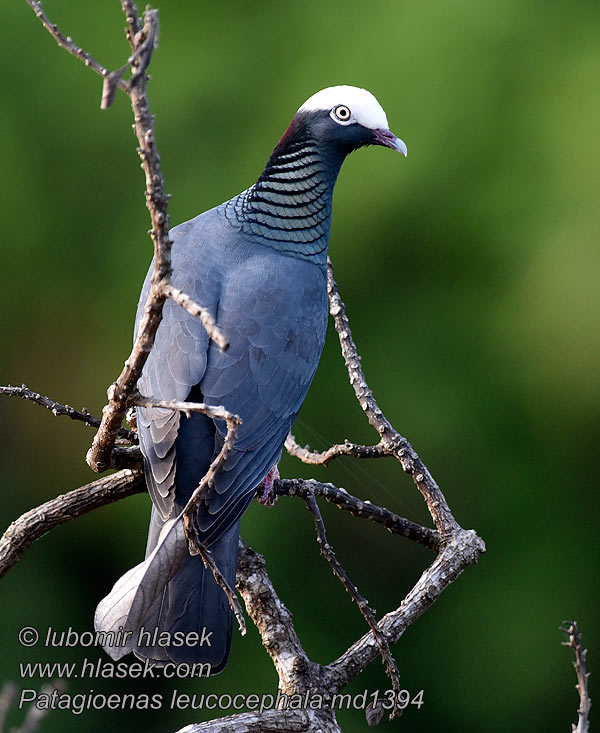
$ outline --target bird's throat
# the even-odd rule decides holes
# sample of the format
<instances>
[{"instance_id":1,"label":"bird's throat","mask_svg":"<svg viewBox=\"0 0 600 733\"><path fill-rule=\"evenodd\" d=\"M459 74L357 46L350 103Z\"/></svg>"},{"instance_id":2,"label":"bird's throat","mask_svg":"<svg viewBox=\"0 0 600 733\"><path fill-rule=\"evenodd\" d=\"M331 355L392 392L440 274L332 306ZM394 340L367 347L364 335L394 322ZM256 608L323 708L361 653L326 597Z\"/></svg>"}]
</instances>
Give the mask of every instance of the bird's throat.
<instances>
[{"instance_id":1,"label":"bird's throat","mask_svg":"<svg viewBox=\"0 0 600 733\"><path fill-rule=\"evenodd\" d=\"M296 137L287 140L285 135L274 151L256 184L226 204L226 216L237 220L245 233L258 236L266 244L288 254L325 260L329 236L333 187L341 164L331 165L313 141Z\"/></svg>"}]
</instances>

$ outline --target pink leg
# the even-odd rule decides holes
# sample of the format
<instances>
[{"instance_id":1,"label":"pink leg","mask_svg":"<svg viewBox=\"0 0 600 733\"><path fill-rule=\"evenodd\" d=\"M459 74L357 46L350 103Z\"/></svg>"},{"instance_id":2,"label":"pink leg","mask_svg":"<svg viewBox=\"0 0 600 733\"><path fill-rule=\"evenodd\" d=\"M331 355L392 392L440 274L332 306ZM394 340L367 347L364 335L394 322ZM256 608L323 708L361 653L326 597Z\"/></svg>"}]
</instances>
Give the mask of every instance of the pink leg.
<instances>
[{"instance_id":1,"label":"pink leg","mask_svg":"<svg viewBox=\"0 0 600 733\"><path fill-rule=\"evenodd\" d=\"M274 482L280 478L280 475L278 469L278 465L276 462L271 468L268 473L257 488L257 497L260 504L269 507L273 507L277 500L277 495L273 486Z\"/></svg>"}]
</instances>

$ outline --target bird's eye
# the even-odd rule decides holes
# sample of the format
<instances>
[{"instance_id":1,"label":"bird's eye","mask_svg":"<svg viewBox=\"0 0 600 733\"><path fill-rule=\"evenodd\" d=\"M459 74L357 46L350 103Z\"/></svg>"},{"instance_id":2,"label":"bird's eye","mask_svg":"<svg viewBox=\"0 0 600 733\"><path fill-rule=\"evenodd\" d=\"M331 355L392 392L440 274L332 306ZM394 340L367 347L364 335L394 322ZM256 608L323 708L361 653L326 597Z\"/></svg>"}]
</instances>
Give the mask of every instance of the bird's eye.
<instances>
[{"instance_id":1,"label":"bird's eye","mask_svg":"<svg viewBox=\"0 0 600 733\"><path fill-rule=\"evenodd\" d=\"M344 124L346 124L350 122L352 118L352 114L350 109L344 105L339 105L333 109L331 113L332 118L337 122Z\"/></svg>"}]
</instances>

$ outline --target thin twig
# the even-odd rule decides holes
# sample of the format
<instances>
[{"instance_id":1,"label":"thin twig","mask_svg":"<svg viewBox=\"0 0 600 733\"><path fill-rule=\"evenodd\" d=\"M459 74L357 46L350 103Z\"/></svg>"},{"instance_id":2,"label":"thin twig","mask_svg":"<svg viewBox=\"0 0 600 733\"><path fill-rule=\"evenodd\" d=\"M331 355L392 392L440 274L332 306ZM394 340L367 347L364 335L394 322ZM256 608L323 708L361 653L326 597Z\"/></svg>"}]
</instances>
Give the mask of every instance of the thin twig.
<instances>
[{"instance_id":1,"label":"thin twig","mask_svg":"<svg viewBox=\"0 0 600 733\"><path fill-rule=\"evenodd\" d=\"M575 654L575 660L573 664L576 671L577 681L576 688L579 694L578 722L577 725L572 724L572 733L588 733L589 727L588 718L591 706L591 700L589 696L588 685L589 672L587 672L586 665L587 650L583 649L581 633L576 621L563 621L563 626L559 629L568 636L568 641L562 642L562 645L573 649Z\"/></svg>"},{"instance_id":2,"label":"thin twig","mask_svg":"<svg viewBox=\"0 0 600 733\"><path fill-rule=\"evenodd\" d=\"M307 445L303 447L298 444L293 434L290 432L287 437L285 443L285 448L291 456L299 458L304 463L314 465L320 465L327 466L332 459L341 456L349 456L368 459L389 456L389 451L381 443L371 446L362 445L353 443L347 440L342 444L337 444L332 446L324 452L312 452Z\"/></svg>"},{"instance_id":3,"label":"thin twig","mask_svg":"<svg viewBox=\"0 0 600 733\"><path fill-rule=\"evenodd\" d=\"M280 479L274 483L278 496L298 496L305 499L307 494L312 493L316 496L321 496L341 509L348 511L355 516L368 519L383 526L391 532L417 542L434 551L438 551L440 546L440 537L437 531L414 523L382 507L373 504L369 501L364 501L348 493L346 489L337 487L330 483L323 483L310 479Z\"/></svg>"},{"instance_id":4,"label":"thin twig","mask_svg":"<svg viewBox=\"0 0 600 733\"><path fill-rule=\"evenodd\" d=\"M214 406L203 403L175 400L163 400L152 397L143 396L135 392L128 398L129 406L135 405L137 407L160 408L183 412L188 417L194 412L205 414L214 419L224 420L229 425L235 426L236 432L242 420L236 415L228 411L223 406Z\"/></svg>"},{"instance_id":5,"label":"thin twig","mask_svg":"<svg viewBox=\"0 0 600 733\"><path fill-rule=\"evenodd\" d=\"M134 65L137 60L142 54L147 52L150 45L152 49L156 48L156 34L152 33L151 35L146 37L141 45L139 45L125 63L119 68L109 73L104 79L101 103L101 109L106 110L112 105L120 80L128 68ZM132 76L127 85L127 90L129 90L131 84L135 82L138 74Z\"/></svg>"},{"instance_id":6,"label":"thin twig","mask_svg":"<svg viewBox=\"0 0 600 733\"><path fill-rule=\"evenodd\" d=\"M109 71L99 63L89 54L76 45L70 37L66 36L58 29L57 25L51 22L46 15L44 11L40 0L25 0L34 11L36 15L46 29L54 38L57 41L58 45L79 59L86 65L102 77L108 77ZM127 83L120 78L116 84L127 93L129 88Z\"/></svg>"},{"instance_id":7,"label":"thin twig","mask_svg":"<svg viewBox=\"0 0 600 733\"><path fill-rule=\"evenodd\" d=\"M190 547L191 554L201 553L200 548L202 544L199 538L201 532L197 524L196 517L196 510L199 503L203 497L207 488L212 484L217 473L222 467L231 451L234 443L238 427L241 422L237 416L232 416L232 419L228 421L228 431L220 451L217 456L211 463L207 472L201 480L199 486L195 489L186 506L183 513L185 531Z\"/></svg>"},{"instance_id":8,"label":"thin twig","mask_svg":"<svg viewBox=\"0 0 600 733\"><path fill-rule=\"evenodd\" d=\"M216 582L223 590L228 598L229 604L236 618L241 635L245 635L247 630L244 615L240 603L234 591L220 571L209 550L201 543L195 540L193 547L193 554L199 554L206 568L210 569Z\"/></svg>"},{"instance_id":9,"label":"thin twig","mask_svg":"<svg viewBox=\"0 0 600 733\"><path fill-rule=\"evenodd\" d=\"M127 23L127 37L133 51L128 61L133 74L127 84L120 77L120 70L111 82L126 91L130 98L135 121L134 128L139 144L138 150L146 180L146 199L152 222L151 236L154 242L155 262L150 291L133 349L118 379L108 390L109 403L103 411L102 421L87 456L88 463L95 470L101 472L112 466L111 453L126 410L127 399L135 388L153 344L156 331L162 316L162 308L166 297L161 290L170 282L171 270L169 223L167 208L168 197L165 192L158 151L155 143L154 122L147 100L147 71L158 36L158 16L156 11L148 7L145 12L143 26L138 16L135 4L129 0L121 0ZM27 0L44 26L61 46L106 78L110 73L59 31L47 18L39 0ZM103 99L106 105L112 90L104 88Z\"/></svg>"},{"instance_id":10,"label":"thin twig","mask_svg":"<svg viewBox=\"0 0 600 733\"><path fill-rule=\"evenodd\" d=\"M223 444L217 456L211 463L208 470L188 501L183 511L184 528L188 542L190 555L200 554L205 565L211 569L216 582L225 592L231 608L235 615L242 635L246 633L245 621L238 599L200 539L200 530L197 524L197 508L199 503L204 496L208 487L211 486L217 473L221 470L228 456L233 448L241 420L237 415L232 414L220 407L214 408L207 405L195 405L194 407L200 411L226 421L227 431Z\"/></svg>"},{"instance_id":11,"label":"thin twig","mask_svg":"<svg viewBox=\"0 0 600 733\"><path fill-rule=\"evenodd\" d=\"M389 719L401 716L401 710L398 703L400 688L400 676L388 643L377 623L374 611L369 607L368 602L348 576L327 540L325 526L314 493L309 492L303 497L313 517L319 546L323 555L329 563L335 576L339 579L357 605L361 613L370 627L379 647L381 655L387 674L391 681L394 692L394 706Z\"/></svg>"},{"instance_id":12,"label":"thin twig","mask_svg":"<svg viewBox=\"0 0 600 733\"><path fill-rule=\"evenodd\" d=\"M189 417L191 413L198 412L205 414L216 420L223 420L226 424L227 430L222 447L190 498L183 511L186 535L190 544L190 550L191 554L202 553L201 544L199 537L201 533L196 524L195 515L198 504L203 497L207 487L211 485L218 471L222 468L234 445L238 430L242 422L238 415L230 412L221 406L215 406L199 403L174 400L162 400L151 397L146 397L134 392L128 399L128 406L150 407L181 411Z\"/></svg>"},{"instance_id":13,"label":"thin twig","mask_svg":"<svg viewBox=\"0 0 600 733\"><path fill-rule=\"evenodd\" d=\"M166 284L163 289L165 296L172 299L189 313L201 321L210 338L224 351L228 349L229 344L225 336L214 320L209 310L199 305L188 295L171 284Z\"/></svg>"},{"instance_id":14,"label":"thin twig","mask_svg":"<svg viewBox=\"0 0 600 733\"><path fill-rule=\"evenodd\" d=\"M24 384L20 387L9 386L0 386L0 394L18 397L31 401L48 409L56 416L65 416L84 423L91 427L98 428L101 421L97 418L89 414L84 407L80 412L68 405L64 405L55 401L48 397L33 391ZM116 435L133 443L137 444L138 440L137 433L121 427Z\"/></svg>"}]
</instances>

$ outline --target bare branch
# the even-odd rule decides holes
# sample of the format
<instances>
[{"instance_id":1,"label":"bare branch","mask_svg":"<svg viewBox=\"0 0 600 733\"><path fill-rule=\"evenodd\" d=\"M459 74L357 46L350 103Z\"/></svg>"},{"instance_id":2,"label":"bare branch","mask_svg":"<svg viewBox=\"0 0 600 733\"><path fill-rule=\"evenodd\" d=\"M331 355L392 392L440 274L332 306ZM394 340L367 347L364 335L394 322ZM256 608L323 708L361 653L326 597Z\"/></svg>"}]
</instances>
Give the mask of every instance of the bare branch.
<instances>
[{"instance_id":1,"label":"bare branch","mask_svg":"<svg viewBox=\"0 0 600 733\"><path fill-rule=\"evenodd\" d=\"M216 475L223 466L234 445L241 419L237 416L220 408L215 408L222 412L222 417L227 423L227 432L223 444L217 456L211 463L208 470L191 496L183 511L184 526L191 554L203 554L202 544L199 539L201 532L197 525L196 514L197 507L204 495L207 488L211 485ZM204 408L214 409L209 406L200 405Z\"/></svg>"},{"instance_id":2,"label":"bare branch","mask_svg":"<svg viewBox=\"0 0 600 733\"><path fill-rule=\"evenodd\" d=\"M282 693L293 694L317 687L329 694L339 691L377 656L379 650L371 632L354 644L336 661L324 668L308 659L295 632L290 614L277 596L269 578L262 558L240 541L238 568L238 586L250 615L259 630L265 647L272 658L278 672ZM92 509L145 489L141 472L125 471L102 479L49 502L23 516L12 525L0 542L0 567L4 572L15 563L34 540L59 524ZM397 611L387 614L379 625L388 642L392 643L399 639L405 629L421 615L470 562L475 562L484 545L474 533L462 530L447 543L437 559L424 574ZM327 497L335 487L314 483L315 489ZM14 549L6 555L6 544ZM114 479L115 483L113 490L110 485ZM362 508L368 513L367 505Z\"/></svg>"},{"instance_id":3,"label":"bare branch","mask_svg":"<svg viewBox=\"0 0 600 733\"><path fill-rule=\"evenodd\" d=\"M319 677L320 666L309 660L296 633L290 612L278 597L267 572L264 558L253 550L240 537L238 557L237 587L244 600L247 612L258 629L264 646L275 666L279 679L279 688L283 694L303 693L314 687Z\"/></svg>"},{"instance_id":4,"label":"bare branch","mask_svg":"<svg viewBox=\"0 0 600 733\"><path fill-rule=\"evenodd\" d=\"M261 712L251 712L222 718L198 724L188 725L177 733L310 733L316 731L320 733L342 733L342 732L333 715L327 715L325 711L297 709L287 709L283 710L268 710Z\"/></svg>"},{"instance_id":5,"label":"bare branch","mask_svg":"<svg viewBox=\"0 0 600 733\"><path fill-rule=\"evenodd\" d=\"M214 406L203 403L175 400L162 400L152 397L146 397L134 392L128 400L129 404L141 407L147 407L168 409L183 412L188 418L192 412L199 412L207 415L214 419L220 419L225 421L229 425L235 426L235 431L241 423L240 417L228 411L223 406Z\"/></svg>"},{"instance_id":6,"label":"bare branch","mask_svg":"<svg viewBox=\"0 0 600 733\"><path fill-rule=\"evenodd\" d=\"M132 0L121 0L121 5L126 18L128 29L127 37L133 50L135 47L135 43L134 39L136 34L141 30L141 26L136 5Z\"/></svg>"},{"instance_id":7,"label":"bare branch","mask_svg":"<svg viewBox=\"0 0 600 733\"><path fill-rule=\"evenodd\" d=\"M96 471L102 471L114 464L111 453L126 410L127 399L134 390L154 341L154 337L162 316L162 309L166 296L161 291L170 282L171 272L169 225L167 206L168 197L165 192L154 132L154 121L149 108L146 91L148 78L146 74L158 36L158 16L156 11L148 7L145 12L143 26L138 16L135 4L129 0L121 0L128 26L127 37L133 52L125 65L131 66L132 76L128 83L122 80L122 68L110 75L108 71L66 37L48 19L39 0L27 0L44 26L63 47L108 80L103 90L103 105L108 106L114 93L113 86L118 85L130 96L135 122L134 127L139 143L138 149L146 179L146 199L152 222L151 234L155 251L154 269L150 291L134 347L119 378L108 390L109 403L104 409L101 423L87 457L89 465Z\"/></svg>"},{"instance_id":8,"label":"bare branch","mask_svg":"<svg viewBox=\"0 0 600 733\"><path fill-rule=\"evenodd\" d=\"M147 491L142 471L126 469L59 496L25 513L11 524L0 539L0 578L19 561L26 550L38 539L57 526L72 520L92 510L130 495Z\"/></svg>"},{"instance_id":9,"label":"bare branch","mask_svg":"<svg viewBox=\"0 0 600 733\"><path fill-rule=\"evenodd\" d=\"M334 574L338 578L357 605L370 628L379 648L386 672L391 681L394 692L395 705L389 719L402 715L398 703L398 696L400 691L399 674L395 661L388 644L377 623L374 611L369 607L368 602L348 576L335 554L327 539L324 523L315 497L312 492L308 492L304 498L308 508L312 515L314 520L318 543L322 554L328 561Z\"/></svg>"},{"instance_id":10,"label":"bare branch","mask_svg":"<svg viewBox=\"0 0 600 733\"><path fill-rule=\"evenodd\" d=\"M344 304L339 294L338 288L333 276L333 267L329 257L327 263L330 312L333 318L348 372L351 385L355 392L356 397L370 424L380 435L382 440L386 437L388 443L393 441L397 434L393 427L381 412L367 383L362 368L360 358L353 340Z\"/></svg>"},{"instance_id":11,"label":"bare branch","mask_svg":"<svg viewBox=\"0 0 600 733\"><path fill-rule=\"evenodd\" d=\"M82 422L94 428L98 428L101 421L97 418L89 414L84 407L80 412L68 405L63 405L55 401L48 397L32 391L24 383L21 387L5 386L0 386L0 394L18 397L31 401L48 409L56 416L67 416L74 420ZM136 433L130 430L124 428L120 428L117 435L133 443L137 443L138 437Z\"/></svg>"},{"instance_id":12,"label":"bare branch","mask_svg":"<svg viewBox=\"0 0 600 733\"><path fill-rule=\"evenodd\" d=\"M199 554L201 557L206 568L210 569L216 582L223 590L228 598L229 604L236 618L241 635L245 635L247 630L245 620L241 606L235 592L229 585L227 581L220 571L214 560L210 551L201 543L195 540L192 554Z\"/></svg>"},{"instance_id":13,"label":"bare branch","mask_svg":"<svg viewBox=\"0 0 600 733\"><path fill-rule=\"evenodd\" d=\"M128 62L133 73L127 87L135 119L134 129L139 142L138 149L146 179L146 201L152 223L151 235L154 245L154 265L149 292L133 349L118 379L108 390L109 403L104 409L101 425L87 454L87 462L95 471L102 471L111 465L110 455L114 445L114 437L122 422L130 396L134 391L154 342L155 335L162 318L162 311L166 298L170 297L200 319L210 336L224 349L228 344L208 312L186 294L172 286L171 249L172 243L169 237L168 197L165 192L158 151L155 141L154 123L147 97L147 69L158 38L158 12L146 7L142 26L135 4L129 0L121 0L128 24L127 37L133 52Z\"/></svg>"},{"instance_id":14,"label":"bare branch","mask_svg":"<svg viewBox=\"0 0 600 733\"><path fill-rule=\"evenodd\" d=\"M352 456L358 458L376 458L390 456L389 452L382 443L372 446L367 446L353 443L347 440L342 444L333 445L326 451L320 453L310 451L309 446L302 447L298 444L293 434L290 432L286 438L285 447L290 455L299 458L303 463L315 465L322 465L327 466L330 461L339 456Z\"/></svg>"},{"instance_id":15,"label":"bare branch","mask_svg":"<svg viewBox=\"0 0 600 733\"><path fill-rule=\"evenodd\" d=\"M290 694L295 691L295 675L304 669L307 690L310 682L308 672L319 667L308 660L294 630L291 616L276 594L265 568L264 559L240 540L238 568L238 586L247 606L248 612L259 629L266 648L273 659L282 681L282 691ZM92 510L126 497L146 490L142 471L125 470L118 473L105 477L55 498L24 514L12 523L0 540L0 577L19 561L26 551L35 541L54 528ZM4 691L10 698L10 687ZM0 713L3 701L6 697L0 699Z\"/></svg>"},{"instance_id":16,"label":"bare branch","mask_svg":"<svg viewBox=\"0 0 600 733\"><path fill-rule=\"evenodd\" d=\"M580 701L578 711L578 721L577 726L572 725L572 733L588 733L589 726L588 717L591 706L591 700L589 696L588 685L589 674L586 669L586 662L587 650L582 648L582 637L576 621L564 621L560 630L568 636L568 641L562 642L562 645L569 647L574 650L575 656L574 666L576 671L577 681L576 688L579 694Z\"/></svg>"},{"instance_id":17,"label":"bare branch","mask_svg":"<svg viewBox=\"0 0 600 733\"><path fill-rule=\"evenodd\" d=\"M312 493L316 496L321 496L341 509L348 511L355 516L368 519L385 527L391 532L415 541L434 551L438 551L440 546L440 537L437 531L422 526L403 518L387 509L359 499L351 495L343 488L339 488L330 483L321 483L311 479L280 479L275 483L278 495L283 496L298 496L306 500L307 493Z\"/></svg>"}]
</instances>

